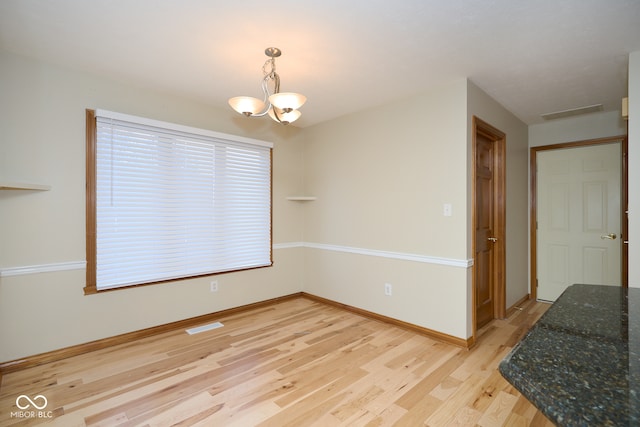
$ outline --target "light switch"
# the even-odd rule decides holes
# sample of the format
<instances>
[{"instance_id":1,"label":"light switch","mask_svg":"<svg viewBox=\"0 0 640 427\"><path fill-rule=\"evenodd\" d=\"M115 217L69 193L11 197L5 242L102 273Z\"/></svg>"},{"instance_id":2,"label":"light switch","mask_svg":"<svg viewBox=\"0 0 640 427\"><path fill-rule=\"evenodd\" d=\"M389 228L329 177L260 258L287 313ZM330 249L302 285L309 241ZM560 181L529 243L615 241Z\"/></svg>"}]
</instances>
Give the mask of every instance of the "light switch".
<instances>
[{"instance_id":1,"label":"light switch","mask_svg":"<svg viewBox=\"0 0 640 427\"><path fill-rule=\"evenodd\" d=\"M443 212L444 216L449 217L453 216L452 215L452 205L448 203L445 203L443 206Z\"/></svg>"}]
</instances>

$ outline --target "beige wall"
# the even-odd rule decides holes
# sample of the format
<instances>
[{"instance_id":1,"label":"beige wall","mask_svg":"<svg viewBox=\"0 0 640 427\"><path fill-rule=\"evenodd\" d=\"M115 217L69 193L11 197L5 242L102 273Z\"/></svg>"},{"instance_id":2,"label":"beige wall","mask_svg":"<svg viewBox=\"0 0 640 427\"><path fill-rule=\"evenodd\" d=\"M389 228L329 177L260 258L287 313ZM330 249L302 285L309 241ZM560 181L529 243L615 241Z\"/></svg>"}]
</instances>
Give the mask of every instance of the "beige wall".
<instances>
[{"instance_id":1,"label":"beige wall","mask_svg":"<svg viewBox=\"0 0 640 427\"><path fill-rule=\"evenodd\" d=\"M306 129L304 150L306 190L319 199L308 204L305 219L304 240L310 242L429 255L447 258L466 259L468 255L465 244L466 240L466 81L461 79L445 87L420 96L341 118ZM445 201L453 205L453 217L443 217L442 212Z\"/></svg>"},{"instance_id":2,"label":"beige wall","mask_svg":"<svg viewBox=\"0 0 640 427\"><path fill-rule=\"evenodd\" d=\"M527 254L527 126L464 78L422 95L345 117L305 130L305 182L308 193L319 198L306 206L304 240L312 245L305 253L305 291L341 302L465 339L472 334L471 262L473 258L471 240L471 199L472 179L471 117L475 114L507 133L507 246L507 301L511 304L528 293ZM453 216L442 215L445 202L453 206ZM384 296L384 283L393 284L393 296Z\"/></svg>"},{"instance_id":3,"label":"beige wall","mask_svg":"<svg viewBox=\"0 0 640 427\"><path fill-rule=\"evenodd\" d=\"M317 246L306 250L304 291L462 338L467 338L467 285L468 267L437 264L437 260L454 264L468 262L466 246L467 234L466 178L467 174L466 133L466 80L462 79L428 93L305 129L305 191L319 199L306 205L304 241ZM452 203L453 217L443 217L443 203ZM384 296L384 283L392 284L393 296Z\"/></svg>"},{"instance_id":4,"label":"beige wall","mask_svg":"<svg viewBox=\"0 0 640 427\"><path fill-rule=\"evenodd\" d=\"M301 146L296 128L271 125L267 120L249 121L226 109L219 109L180 98L118 83L0 52L0 181L24 181L52 185L50 192L0 190L0 361L5 361L275 297L301 291L303 261L301 248L277 248L281 242L301 241L302 221L300 206L284 200L286 196L298 192L302 181ZM218 276L220 291L209 293L209 277L88 296L83 296L85 248L85 108L100 108L265 140L274 141L274 251L275 267ZM41 273L30 273L23 267L32 267Z\"/></svg>"},{"instance_id":5,"label":"beige wall","mask_svg":"<svg viewBox=\"0 0 640 427\"><path fill-rule=\"evenodd\" d=\"M474 115L500 130L506 134L506 240L505 244L506 252L506 308L511 307L529 293L528 250L528 229L528 201L528 144L527 125L517 118L471 82L469 82L468 118L469 122L469 142L472 137L471 120ZM468 246L470 249L472 243L469 238ZM469 198L473 194L469 191Z\"/></svg>"},{"instance_id":6,"label":"beige wall","mask_svg":"<svg viewBox=\"0 0 640 427\"><path fill-rule=\"evenodd\" d=\"M526 230L522 229L523 195L526 189L526 127L468 80L462 78L423 94L302 130L272 125L268 120L247 120L225 108L217 108L143 88L127 85L0 52L0 180L36 182L53 186L49 192L0 190L0 361L5 361L288 294L304 291L464 339L472 335L471 296L471 115L476 115L507 133L508 248L507 303L526 295ZM274 267L218 276L220 292L210 294L208 277L87 296L83 296L85 251L84 108L101 108L274 142ZM317 196L313 202L286 201L292 194ZM453 216L443 216L443 204L452 204ZM393 296L384 296L384 283L392 284Z\"/></svg>"}]
</instances>

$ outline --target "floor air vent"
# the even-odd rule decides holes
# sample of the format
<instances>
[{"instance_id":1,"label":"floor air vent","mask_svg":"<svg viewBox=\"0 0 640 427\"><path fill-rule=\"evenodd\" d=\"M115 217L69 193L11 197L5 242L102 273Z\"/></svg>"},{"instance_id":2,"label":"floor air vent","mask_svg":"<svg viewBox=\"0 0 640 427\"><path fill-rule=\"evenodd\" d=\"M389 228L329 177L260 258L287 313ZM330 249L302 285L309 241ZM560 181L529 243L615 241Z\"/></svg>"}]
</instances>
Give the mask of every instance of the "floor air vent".
<instances>
[{"instance_id":1,"label":"floor air vent","mask_svg":"<svg viewBox=\"0 0 640 427\"><path fill-rule=\"evenodd\" d=\"M219 328L225 326L220 322L217 322L213 323L188 329L185 331L190 335L191 335L211 330Z\"/></svg>"}]
</instances>

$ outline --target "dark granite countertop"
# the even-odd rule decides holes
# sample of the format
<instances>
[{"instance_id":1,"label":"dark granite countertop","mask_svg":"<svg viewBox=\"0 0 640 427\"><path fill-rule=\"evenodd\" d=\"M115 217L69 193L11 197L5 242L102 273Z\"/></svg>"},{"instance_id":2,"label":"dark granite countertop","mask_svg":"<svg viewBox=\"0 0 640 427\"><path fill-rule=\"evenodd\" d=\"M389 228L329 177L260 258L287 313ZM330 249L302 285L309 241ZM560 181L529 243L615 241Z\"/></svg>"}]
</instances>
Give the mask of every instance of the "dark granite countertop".
<instances>
[{"instance_id":1,"label":"dark granite countertop","mask_svg":"<svg viewBox=\"0 0 640 427\"><path fill-rule=\"evenodd\" d=\"M552 421L560 426L640 426L640 288L626 288L607 286L575 284L569 287L547 311L501 363L499 369L504 377Z\"/></svg>"}]
</instances>

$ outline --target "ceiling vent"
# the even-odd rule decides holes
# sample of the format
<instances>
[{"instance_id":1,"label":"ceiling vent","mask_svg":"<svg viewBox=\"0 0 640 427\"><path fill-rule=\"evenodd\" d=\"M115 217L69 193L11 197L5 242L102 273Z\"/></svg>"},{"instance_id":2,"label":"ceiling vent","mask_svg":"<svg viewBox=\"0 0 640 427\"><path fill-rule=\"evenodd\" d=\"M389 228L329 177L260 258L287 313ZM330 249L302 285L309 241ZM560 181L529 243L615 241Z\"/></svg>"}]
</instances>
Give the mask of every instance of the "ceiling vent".
<instances>
[{"instance_id":1,"label":"ceiling vent","mask_svg":"<svg viewBox=\"0 0 640 427\"><path fill-rule=\"evenodd\" d=\"M554 112L550 113L542 114L541 117L545 120L551 120L569 117L579 115L602 111L603 111L603 107L601 103L593 105L571 109Z\"/></svg>"}]
</instances>

